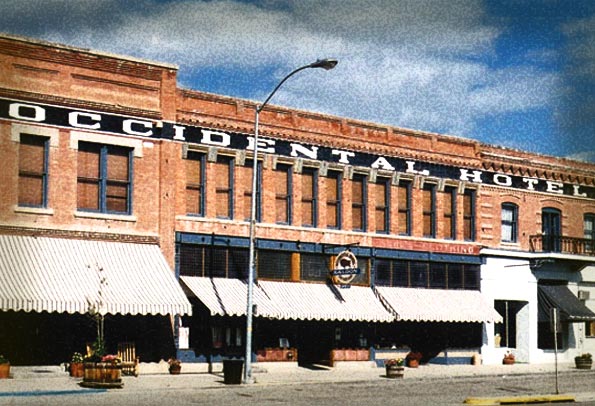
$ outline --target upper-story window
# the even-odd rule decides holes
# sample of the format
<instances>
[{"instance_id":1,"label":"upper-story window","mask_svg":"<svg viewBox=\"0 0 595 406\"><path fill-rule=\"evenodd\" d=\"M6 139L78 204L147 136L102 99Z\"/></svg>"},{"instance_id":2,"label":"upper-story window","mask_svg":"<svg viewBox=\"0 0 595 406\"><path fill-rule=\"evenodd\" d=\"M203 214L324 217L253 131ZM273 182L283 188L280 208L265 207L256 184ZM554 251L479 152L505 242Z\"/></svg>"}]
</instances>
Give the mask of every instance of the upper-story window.
<instances>
[{"instance_id":1,"label":"upper-story window","mask_svg":"<svg viewBox=\"0 0 595 406\"><path fill-rule=\"evenodd\" d=\"M585 246L585 251L592 254L595 249L595 214L591 213L584 214L584 239L586 239Z\"/></svg>"},{"instance_id":2,"label":"upper-story window","mask_svg":"<svg viewBox=\"0 0 595 406\"><path fill-rule=\"evenodd\" d=\"M205 164L206 160L205 154L193 151L189 151L185 161L186 177L186 213L192 215L204 216L205 188Z\"/></svg>"},{"instance_id":3,"label":"upper-story window","mask_svg":"<svg viewBox=\"0 0 595 406\"><path fill-rule=\"evenodd\" d=\"M252 185L253 167L254 161L251 159L247 159L244 166L240 167L242 179L240 182L244 185L243 200L243 219L246 221L250 221L251 216L252 194ZM258 161L257 164L256 198L256 205L255 220L259 223L261 220L261 216L262 212L261 207L261 197L262 175L262 161Z\"/></svg>"},{"instance_id":4,"label":"upper-story window","mask_svg":"<svg viewBox=\"0 0 595 406\"><path fill-rule=\"evenodd\" d=\"M276 223L283 224L291 224L292 204L292 165L278 164L274 172L275 188L275 216Z\"/></svg>"},{"instance_id":5,"label":"upper-story window","mask_svg":"<svg viewBox=\"0 0 595 406\"><path fill-rule=\"evenodd\" d=\"M548 208L542 208L542 232L543 236L542 247L545 252L561 252L561 232L562 228L561 221L562 216L561 211L555 208Z\"/></svg>"},{"instance_id":6,"label":"upper-story window","mask_svg":"<svg viewBox=\"0 0 595 406\"><path fill-rule=\"evenodd\" d=\"M216 210L215 212L216 217L229 219L233 218L233 191L234 179L233 175L234 165L234 161L232 157L224 156L217 156L217 159L213 166L215 173Z\"/></svg>"},{"instance_id":7,"label":"upper-story window","mask_svg":"<svg viewBox=\"0 0 595 406\"><path fill-rule=\"evenodd\" d=\"M78 170L77 181L77 206L79 210L92 211L103 213L119 213L130 214L132 206L131 202L132 190L132 148L113 145L107 145L81 141L78 148L77 163Z\"/></svg>"},{"instance_id":8,"label":"upper-story window","mask_svg":"<svg viewBox=\"0 0 595 406\"><path fill-rule=\"evenodd\" d=\"M410 181L400 181L398 188L398 193L397 197L398 203L398 235L411 235L411 191L412 185Z\"/></svg>"},{"instance_id":9,"label":"upper-story window","mask_svg":"<svg viewBox=\"0 0 595 406\"><path fill-rule=\"evenodd\" d=\"M367 198L367 189L366 176L359 174L354 174L351 182L352 194L352 229L358 231L365 231L367 227L366 221L367 213L367 206L366 202Z\"/></svg>"},{"instance_id":10,"label":"upper-story window","mask_svg":"<svg viewBox=\"0 0 595 406\"><path fill-rule=\"evenodd\" d=\"M422 201L423 209L423 236L425 237L436 238L436 184L425 184L422 191L423 197Z\"/></svg>"},{"instance_id":11,"label":"upper-story window","mask_svg":"<svg viewBox=\"0 0 595 406\"><path fill-rule=\"evenodd\" d=\"M518 234L518 205L511 203L503 203L501 207L501 242L517 242Z\"/></svg>"},{"instance_id":12,"label":"upper-story window","mask_svg":"<svg viewBox=\"0 0 595 406\"><path fill-rule=\"evenodd\" d=\"M475 241L475 231L476 199L476 191L471 189L465 189L463 197L463 233L465 241Z\"/></svg>"},{"instance_id":13,"label":"upper-story window","mask_svg":"<svg viewBox=\"0 0 595 406\"><path fill-rule=\"evenodd\" d=\"M374 199L375 205L375 231L378 233L389 233L390 229L390 180L387 178L377 178L376 184L374 185L375 193Z\"/></svg>"},{"instance_id":14,"label":"upper-story window","mask_svg":"<svg viewBox=\"0 0 595 406\"><path fill-rule=\"evenodd\" d=\"M26 134L21 134L19 148L19 171L18 194L18 206L47 208L48 174L48 162L49 138Z\"/></svg>"},{"instance_id":15,"label":"upper-story window","mask_svg":"<svg viewBox=\"0 0 595 406\"><path fill-rule=\"evenodd\" d=\"M456 196L457 188L450 186L446 186L442 195L443 219L443 234L445 239L456 239Z\"/></svg>"},{"instance_id":16,"label":"upper-story window","mask_svg":"<svg viewBox=\"0 0 595 406\"><path fill-rule=\"evenodd\" d=\"M313 168L305 168L302 169L301 179L302 185L301 192L301 211L302 225L304 226L317 227L317 205L318 187L317 189L318 174L317 170Z\"/></svg>"},{"instance_id":17,"label":"upper-story window","mask_svg":"<svg viewBox=\"0 0 595 406\"><path fill-rule=\"evenodd\" d=\"M325 196L326 200L326 224L327 228L341 228L341 197L342 193L341 184L341 173L337 171L328 171L326 181L326 192Z\"/></svg>"}]
</instances>

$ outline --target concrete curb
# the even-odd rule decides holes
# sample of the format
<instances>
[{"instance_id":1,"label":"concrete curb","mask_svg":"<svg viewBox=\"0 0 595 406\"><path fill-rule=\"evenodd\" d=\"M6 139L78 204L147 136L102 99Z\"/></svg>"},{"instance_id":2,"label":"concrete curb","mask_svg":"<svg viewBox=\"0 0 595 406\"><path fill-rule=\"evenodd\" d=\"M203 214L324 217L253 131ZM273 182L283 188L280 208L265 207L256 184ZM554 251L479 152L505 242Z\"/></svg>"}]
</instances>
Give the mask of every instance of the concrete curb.
<instances>
[{"instance_id":1,"label":"concrete curb","mask_svg":"<svg viewBox=\"0 0 595 406\"><path fill-rule=\"evenodd\" d=\"M500 397L467 398L464 402L464 404L477 405L483 406L498 405L531 404L536 403L547 403L570 402L576 402L575 396L569 395L532 395L530 396Z\"/></svg>"}]
</instances>

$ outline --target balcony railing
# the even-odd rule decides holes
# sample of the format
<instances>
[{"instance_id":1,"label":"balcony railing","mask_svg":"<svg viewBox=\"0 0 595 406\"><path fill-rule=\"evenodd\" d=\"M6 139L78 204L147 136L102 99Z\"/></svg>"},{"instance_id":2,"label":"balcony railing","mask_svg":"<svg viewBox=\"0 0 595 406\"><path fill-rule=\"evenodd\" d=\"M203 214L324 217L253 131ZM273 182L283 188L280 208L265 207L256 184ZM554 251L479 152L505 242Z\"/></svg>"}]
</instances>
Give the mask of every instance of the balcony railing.
<instances>
[{"instance_id":1,"label":"balcony railing","mask_svg":"<svg viewBox=\"0 0 595 406\"><path fill-rule=\"evenodd\" d=\"M570 254L580 255L595 256L595 240L554 235L532 235L530 238L530 247L532 252L552 252Z\"/></svg>"}]
</instances>

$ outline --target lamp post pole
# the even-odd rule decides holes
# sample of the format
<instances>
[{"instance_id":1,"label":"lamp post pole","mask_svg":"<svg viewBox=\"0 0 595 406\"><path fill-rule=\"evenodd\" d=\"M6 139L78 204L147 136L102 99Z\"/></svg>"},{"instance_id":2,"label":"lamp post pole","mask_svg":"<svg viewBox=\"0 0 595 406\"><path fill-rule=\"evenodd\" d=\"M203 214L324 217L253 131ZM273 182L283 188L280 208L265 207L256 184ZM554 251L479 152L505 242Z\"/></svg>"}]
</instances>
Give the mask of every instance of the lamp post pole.
<instances>
[{"instance_id":1,"label":"lamp post pole","mask_svg":"<svg viewBox=\"0 0 595 406\"><path fill-rule=\"evenodd\" d=\"M334 69L338 61L334 59L323 59L296 69L283 78L265 100L262 104L256 106L255 110L254 133L253 166L251 192L251 205L249 231L249 264L247 294L246 348L245 355L244 382L249 384L253 383L252 370L252 337L253 329L252 324L254 303L253 305L253 294L255 267L255 236L257 200L257 186L258 176L257 171L258 167L259 125L259 115L272 97L285 81L298 72L305 69L312 68L322 68L326 70Z\"/></svg>"}]
</instances>

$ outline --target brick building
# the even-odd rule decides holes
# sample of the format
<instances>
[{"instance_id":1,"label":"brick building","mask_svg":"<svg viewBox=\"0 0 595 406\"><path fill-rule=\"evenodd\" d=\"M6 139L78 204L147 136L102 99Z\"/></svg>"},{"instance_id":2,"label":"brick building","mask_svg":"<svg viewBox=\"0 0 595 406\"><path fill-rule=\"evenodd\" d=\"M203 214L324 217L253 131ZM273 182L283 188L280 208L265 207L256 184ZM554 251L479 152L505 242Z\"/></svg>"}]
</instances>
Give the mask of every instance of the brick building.
<instances>
[{"instance_id":1,"label":"brick building","mask_svg":"<svg viewBox=\"0 0 595 406\"><path fill-rule=\"evenodd\" d=\"M481 352L485 362L499 363L504 352L511 349L522 362L547 362L551 358L550 308L557 307L562 315L559 338L563 356L570 359L578 352L595 349L595 303L594 231L595 211L595 165L481 144L471 140L270 106L261 112L258 170L254 359L260 361L328 362L385 358L418 349L429 362L469 362L470 353ZM47 363L78 349L93 333L85 321L90 307L101 302L110 346L120 341L135 341L142 360L162 359L176 352L186 362L203 362L243 353L245 327L253 137L254 102L178 88L174 66L2 35L0 39L0 182L3 192L0 198L0 280L12 289L0 289L0 321L11 327L0 332L0 345L13 351L17 363L35 362L23 355L32 343L51 342L56 351ZM52 335L48 323L63 326L60 334Z\"/></svg>"}]
</instances>

